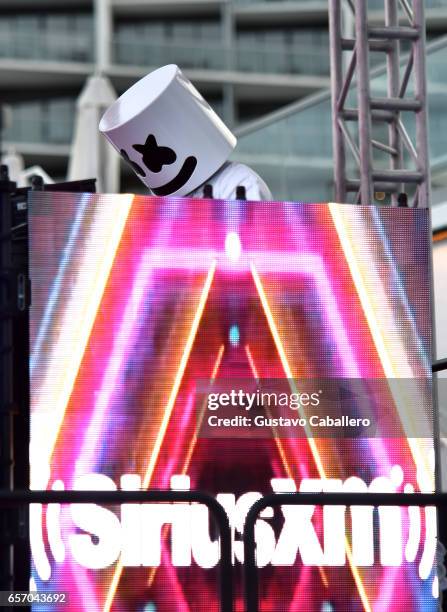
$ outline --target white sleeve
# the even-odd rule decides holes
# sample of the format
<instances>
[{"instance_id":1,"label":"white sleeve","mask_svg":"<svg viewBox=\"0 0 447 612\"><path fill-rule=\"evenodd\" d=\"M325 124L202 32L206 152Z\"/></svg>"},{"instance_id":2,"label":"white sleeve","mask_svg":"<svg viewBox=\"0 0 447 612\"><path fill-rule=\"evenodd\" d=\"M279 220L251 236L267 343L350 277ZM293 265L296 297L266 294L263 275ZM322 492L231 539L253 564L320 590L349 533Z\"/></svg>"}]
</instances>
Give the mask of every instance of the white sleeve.
<instances>
[{"instance_id":1,"label":"white sleeve","mask_svg":"<svg viewBox=\"0 0 447 612\"><path fill-rule=\"evenodd\" d=\"M273 198L271 193L268 187L264 181L256 174L256 180L250 184L246 185L246 200L272 200Z\"/></svg>"},{"instance_id":2,"label":"white sleeve","mask_svg":"<svg viewBox=\"0 0 447 612\"><path fill-rule=\"evenodd\" d=\"M246 191L246 200L272 200L272 195L267 185L257 173L246 165L238 163L229 163L223 170L214 177L213 184L213 197L216 199L236 199L236 190L238 186L244 186Z\"/></svg>"}]
</instances>

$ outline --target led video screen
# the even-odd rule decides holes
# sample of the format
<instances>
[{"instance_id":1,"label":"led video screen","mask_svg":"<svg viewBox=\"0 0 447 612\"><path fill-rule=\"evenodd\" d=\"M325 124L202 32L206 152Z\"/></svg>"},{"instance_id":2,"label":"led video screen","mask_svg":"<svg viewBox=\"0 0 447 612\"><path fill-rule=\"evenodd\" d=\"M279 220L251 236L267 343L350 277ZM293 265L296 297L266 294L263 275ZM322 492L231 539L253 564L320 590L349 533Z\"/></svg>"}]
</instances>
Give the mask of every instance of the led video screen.
<instances>
[{"instance_id":1,"label":"led video screen","mask_svg":"<svg viewBox=\"0 0 447 612\"><path fill-rule=\"evenodd\" d=\"M428 211L331 204L226 201L122 195L31 193L29 221L31 294L31 484L33 489L199 489L216 497L226 510L232 527L236 611L243 611L242 566L242 533L245 514L256 499L273 491L432 491L434 487L434 438L419 431L418 423L432 420L431 394L430 236ZM67 591L70 611L217 612L219 543L215 526L204 505L148 504L113 507L53 505L31 509L32 585L40 591ZM256 523L261 612L385 611L404 612L437 610L437 583L434 567L436 518L435 509L282 507L264 513ZM239 381L282 380L289 384L326 379L398 382L398 392L390 382L391 434L269 436L205 435L198 425L209 415L196 407L197 381L229 381L237 391ZM415 395L399 397L403 381L411 381ZM67 604L52 604L51 609L67 609ZM32 608L46 611L44 603Z\"/></svg>"}]
</instances>

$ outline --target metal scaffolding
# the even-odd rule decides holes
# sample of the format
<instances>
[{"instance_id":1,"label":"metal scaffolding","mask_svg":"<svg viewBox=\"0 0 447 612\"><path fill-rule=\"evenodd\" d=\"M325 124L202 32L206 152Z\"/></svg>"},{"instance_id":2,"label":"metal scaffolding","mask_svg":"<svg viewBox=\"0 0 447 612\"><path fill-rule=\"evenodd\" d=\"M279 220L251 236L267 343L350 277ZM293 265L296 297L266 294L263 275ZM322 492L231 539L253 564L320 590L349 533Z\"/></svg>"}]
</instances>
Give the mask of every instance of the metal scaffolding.
<instances>
[{"instance_id":1,"label":"metal scaffolding","mask_svg":"<svg viewBox=\"0 0 447 612\"><path fill-rule=\"evenodd\" d=\"M338 202L349 202L349 193L355 193L355 203L370 204L389 195L391 204L397 205L399 193L406 192L413 207L428 207L430 202L430 183L427 112L424 0L384 0L384 25L372 24L368 14L367 0L329 0L329 14L330 34L335 197ZM387 74L386 96L371 95L370 53L382 53L386 56ZM353 19L354 37L344 36L347 11ZM357 171L354 176L347 177L347 157L349 153L354 158ZM351 83L356 87L356 103L350 94Z\"/></svg>"}]
</instances>

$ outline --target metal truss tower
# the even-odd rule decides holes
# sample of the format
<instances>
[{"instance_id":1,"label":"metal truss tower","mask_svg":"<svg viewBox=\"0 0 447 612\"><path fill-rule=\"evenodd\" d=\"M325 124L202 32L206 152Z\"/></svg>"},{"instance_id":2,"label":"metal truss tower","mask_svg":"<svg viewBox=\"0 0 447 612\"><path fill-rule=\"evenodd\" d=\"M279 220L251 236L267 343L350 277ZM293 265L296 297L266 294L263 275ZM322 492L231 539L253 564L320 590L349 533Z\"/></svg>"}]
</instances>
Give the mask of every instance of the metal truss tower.
<instances>
[{"instance_id":1,"label":"metal truss tower","mask_svg":"<svg viewBox=\"0 0 447 612\"><path fill-rule=\"evenodd\" d=\"M391 205L397 205L399 193L406 192L411 206L428 208L430 201L430 182L427 121L426 66L426 49L424 0L384 0L384 24L373 25L369 19L367 0L329 0L329 16L331 47L331 72L335 197L338 202L348 202L355 193L355 203L372 204L379 193L382 199L388 194ZM386 60L387 78L372 93L370 55L383 54ZM345 34L345 23L350 20L353 25L351 36ZM348 177L348 167L353 168L352 158L354 162L353 176Z\"/></svg>"}]
</instances>

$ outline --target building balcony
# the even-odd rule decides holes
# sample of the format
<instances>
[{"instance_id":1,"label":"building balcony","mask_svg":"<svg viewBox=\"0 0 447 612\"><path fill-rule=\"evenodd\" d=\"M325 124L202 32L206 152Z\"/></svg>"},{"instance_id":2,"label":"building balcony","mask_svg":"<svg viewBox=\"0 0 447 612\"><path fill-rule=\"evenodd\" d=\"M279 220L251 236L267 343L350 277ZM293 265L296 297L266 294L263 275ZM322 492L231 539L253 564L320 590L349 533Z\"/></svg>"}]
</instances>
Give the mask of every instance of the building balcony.
<instances>
[{"instance_id":1,"label":"building balcony","mask_svg":"<svg viewBox=\"0 0 447 612\"><path fill-rule=\"evenodd\" d=\"M12 121L10 126L4 130L2 136L4 141L9 143L59 145L67 145L72 141L75 113L75 100L67 99L59 99L57 100L47 100L40 102L25 102L12 107Z\"/></svg>"},{"instance_id":2,"label":"building balcony","mask_svg":"<svg viewBox=\"0 0 447 612\"><path fill-rule=\"evenodd\" d=\"M312 49L309 44L291 47L281 46L265 46L237 43L232 47L210 41L199 44L195 44L186 40L169 42L165 40L127 40L115 40L114 47L114 62L119 65L154 66L170 63L177 63L183 68L218 71L249 72L254 73L329 76L329 49L324 46L317 49Z\"/></svg>"},{"instance_id":3,"label":"building balcony","mask_svg":"<svg viewBox=\"0 0 447 612\"><path fill-rule=\"evenodd\" d=\"M293 39L288 45L272 39L268 35L263 39L251 39L249 33L231 47L214 38L204 39L198 42L180 38L177 34L170 40L158 38L145 32L140 36L117 30L113 41L111 50L112 64L105 70L119 92L151 70L167 63L178 63L205 95L216 99L222 95L222 86L229 84L234 86L236 98L244 100L254 99L262 95L268 101L283 103L302 97L329 85L329 53L327 39ZM56 32L40 34L33 30L9 29L0 21L0 90L9 92L36 88L49 91L60 87L80 89L85 79L94 69L94 51L93 36L87 33L83 36L66 32Z\"/></svg>"},{"instance_id":4,"label":"building balcony","mask_svg":"<svg viewBox=\"0 0 447 612\"><path fill-rule=\"evenodd\" d=\"M40 33L36 31L17 31L8 27L3 22L0 27L0 58L27 60L46 60L62 62L91 63L94 57L93 35L86 33L81 36L77 33L60 32L54 31Z\"/></svg>"}]
</instances>

